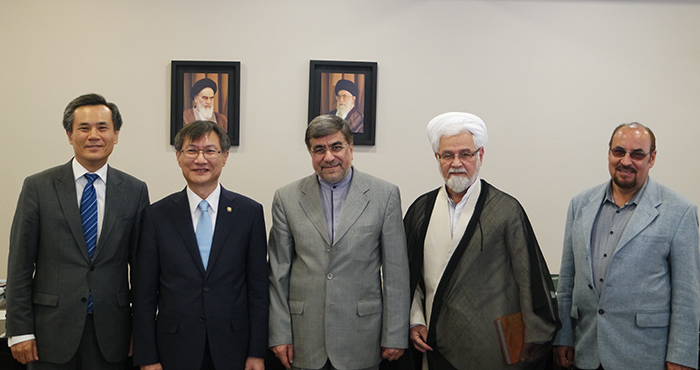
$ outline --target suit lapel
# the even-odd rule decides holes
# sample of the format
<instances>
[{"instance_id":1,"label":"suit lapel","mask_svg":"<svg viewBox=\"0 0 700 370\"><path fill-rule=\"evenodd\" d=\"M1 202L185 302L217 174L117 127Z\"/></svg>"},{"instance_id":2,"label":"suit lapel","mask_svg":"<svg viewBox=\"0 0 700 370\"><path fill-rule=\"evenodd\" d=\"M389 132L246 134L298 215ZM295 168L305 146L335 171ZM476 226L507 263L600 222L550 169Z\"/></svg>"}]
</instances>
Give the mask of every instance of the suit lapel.
<instances>
[{"instance_id":1,"label":"suit lapel","mask_svg":"<svg viewBox=\"0 0 700 370\"><path fill-rule=\"evenodd\" d=\"M354 172L347 197L344 203L334 243L336 243L343 238L343 237L357 220L363 212L369 203L369 198L365 195L370 189L368 184L363 176L358 171L353 169Z\"/></svg>"},{"instance_id":2,"label":"suit lapel","mask_svg":"<svg viewBox=\"0 0 700 370\"><path fill-rule=\"evenodd\" d=\"M601 192L597 192L590 197L588 202L583 208L581 212L581 222L579 230L586 233L585 235L579 235L584 242L586 253L590 258L591 254L591 241L593 226L605 195L607 186L604 186Z\"/></svg>"},{"instance_id":3,"label":"suit lapel","mask_svg":"<svg viewBox=\"0 0 700 370\"><path fill-rule=\"evenodd\" d=\"M79 249L79 251L86 261L90 262L85 241L85 237L83 232L80 212L77 201L75 180L72 168L72 162L70 161L60 169L59 175L54 181L56 191L62 211Z\"/></svg>"},{"instance_id":4,"label":"suit lapel","mask_svg":"<svg viewBox=\"0 0 700 370\"><path fill-rule=\"evenodd\" d=\"M211 249L208 263L207 274L208 275L215 265L216 261L222 252L226 241L233 227L236 218L239 212L239 208L236 204L236 197L235 193L225 190L222 186L217 213L215 230L213 236Z\"/></svg>"},{"instance_id":5,"label":"suit lapel","mask_svg":"<svg viewBox=\"0 0 700 370\"><path fill-rule=\"evenodd\" d=\"M588 201L581 211L581 219L580 226L576 228L575 232L574 239L582 241L585 249L585 254L587 257L587 267L588 271L585 272L591 281L593 280L592 251L591 241L594 223L601 205L603 199L607 190L607 183L601 186L600 191L596 191L588 200Z\"/></svg>"},{"instance_id":6,"label":"suit lapel","mask_svg":"<svg viewBox=\"0 0 700 370\"><path fill-rule=\"evenodd\" d=\"M192 221L186 189L185 189L172 198L172 208L170 214L188 252L202 275L205 274L204 266L201 258Z\"/></svg>"},{"instance_id":7,"label":"suit lapel","mask_svg":"<svg viewBox=\"0 0 700 370\"><path fill-rule=\"evenodd\" d=\"M661 199L659 194L659 190L655 183L650 178L643 195L640 199L624 231L616 248L615 253L626 246L629 242L632 239L648 226L658 215L658 211L657 207L661 204Z\"/></svg>"},{"instance_id":8,"label":"suit lapel","mask_svg":"<svg viewBox=\"0 0 700 370\"><path fill-rule=\"evenodd\" d=\"M310 221L314 226L327 244L330 245L329 230L328 232L324 216L324 211L321 203L319 185L316 175L312 175L303 180L300 189L301 194L299 202L301 207Z\"/></svg>"},{"instance_id":9,"label":"suit lapel","mask_svg":"<svg viewBox=\"0 0 700 370\"><path fill-rule=\"evenodd\" d=\"M119 214L120 214L119 210L123 203L123 198L124 186L121 175L116 171L111 171L108 166L105 202L105 207L103 221L101 226L100 237L97 243L94 255L93 260L97 258L104 244L109 239L109 235L113 229Z\"/></svg>"}]
</instances>

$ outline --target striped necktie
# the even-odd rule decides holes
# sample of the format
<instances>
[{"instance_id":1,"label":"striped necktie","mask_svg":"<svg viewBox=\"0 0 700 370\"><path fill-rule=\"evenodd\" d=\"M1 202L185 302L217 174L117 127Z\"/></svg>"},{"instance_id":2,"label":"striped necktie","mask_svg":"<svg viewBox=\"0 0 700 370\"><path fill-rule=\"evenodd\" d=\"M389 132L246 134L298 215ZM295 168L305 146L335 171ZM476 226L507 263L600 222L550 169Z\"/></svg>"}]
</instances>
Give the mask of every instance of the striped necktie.
<instances>
[{"instance_id":1,"label":"striped necktie","mask_svg":"<svg viewBox=\"0 0 700 370\"><path fill-rule=\"evenodd\" d=\"M83 176L88 180L83 190L80 207L82 224L88 253L91 261L94 255L97 237L97 223L98 219L96 194L94 186L94 181L99 177L97 174L87 173ZM90 291L88 299L88 305L87 312L88 314L92 313L93 307L92 295Z\"/></svg>"}]
</instances>

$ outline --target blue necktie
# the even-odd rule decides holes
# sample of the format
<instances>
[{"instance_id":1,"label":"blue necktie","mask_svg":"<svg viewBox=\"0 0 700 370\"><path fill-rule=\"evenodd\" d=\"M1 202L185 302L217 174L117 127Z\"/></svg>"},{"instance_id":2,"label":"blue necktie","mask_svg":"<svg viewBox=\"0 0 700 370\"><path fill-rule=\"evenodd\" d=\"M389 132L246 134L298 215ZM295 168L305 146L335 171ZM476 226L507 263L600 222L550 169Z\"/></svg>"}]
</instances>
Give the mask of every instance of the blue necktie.
<instances>
[{"instance_id":1,"label":"blue necktie","mask_svg":"<svg viewBox=\"0 0 700 370\"><path fill-rule=\"evenodd\" d=\"M94 186L94 181L98 178L97 174L86 173L84 176L88 181L83 190L80 207L82 224L88 253L91 261L93 257L96 245L97 233L97 223L98 219L96 194ZM90 314L93 310L93 304L91 291L88 298L88 304L87 313Z\"/></svg>"},{"instance_id":2,"label":"blue necktie","mask_svg":"<svg viewBox=\"0 0 700 370\"><path fill-rule=\"evenodd\" d=\"M208 261L211 248L212 238L212 224L210 216L208 212L209 205L206 200L202 200L198 206L201 210L201 214L198 221L196 231L196 237L200 253L205 270L207 269Z\"/></svg>"}]
</instances>

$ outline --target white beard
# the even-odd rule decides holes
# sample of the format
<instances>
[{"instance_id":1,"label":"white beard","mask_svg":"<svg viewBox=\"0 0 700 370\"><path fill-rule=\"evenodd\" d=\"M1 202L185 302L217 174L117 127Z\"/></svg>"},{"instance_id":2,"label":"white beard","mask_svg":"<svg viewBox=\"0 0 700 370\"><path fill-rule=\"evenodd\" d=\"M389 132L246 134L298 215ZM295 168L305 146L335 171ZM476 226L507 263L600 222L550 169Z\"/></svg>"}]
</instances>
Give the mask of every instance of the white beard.
<instances>
[{"instance_id":1,"label":"white beard","mask_svg":"<svg viewBox=\"0 0 700 370\"><path fill-rule=\"evenodd\" d=\"M457 193L461 193L467 190L477 179L481 164L480 156L478 156L476 165L474 173L470 177L464 168L453 170L451 168L445 181L446 186L451 190ZM452 173L464 173L466 176L448 176Z\"/></svg>"},{"instance_id":2,"label":"white beard","mask_svg":"<svg viewBox=\"0 0 700 370\"><path fill-rule=\"evenodd\" d=\"M202 117L208 120L212 119L212 118L214 115L213 107L206 108L204 107L197 107L196 109Z\"/></svg>"},{"instance_id":3,"label":"white beard","mask_svg":"<svg viewBox=\"0 0 700 370\"><path fill-rule=\"evenodd\" d=\"M353 107L353 106L347 107L349 106L344 106L339 104L338 106L337 104L337 116L344 118L346 117L349 112Z\"/></svg>"}]
</instances>

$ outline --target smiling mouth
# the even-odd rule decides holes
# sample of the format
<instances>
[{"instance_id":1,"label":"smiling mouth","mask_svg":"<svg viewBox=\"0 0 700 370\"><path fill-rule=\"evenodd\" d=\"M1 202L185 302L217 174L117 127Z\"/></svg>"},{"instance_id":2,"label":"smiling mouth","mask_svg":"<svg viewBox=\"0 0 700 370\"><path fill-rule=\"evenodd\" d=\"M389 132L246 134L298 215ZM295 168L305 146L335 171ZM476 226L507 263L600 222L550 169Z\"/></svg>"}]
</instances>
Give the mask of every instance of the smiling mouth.
<instances>
[{"instance_id":1,"label":"smiling mouth","mask_svg":"<svg viewBox=\"0 0 700 370\"><path fill-rule=\"evenodd\" d=\"M623 166L617 166L616 169L619 172L629 174L634 174L637 172L634 168Z\"/></svg>"}]
</instances>

